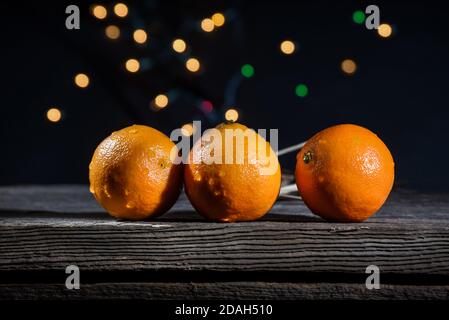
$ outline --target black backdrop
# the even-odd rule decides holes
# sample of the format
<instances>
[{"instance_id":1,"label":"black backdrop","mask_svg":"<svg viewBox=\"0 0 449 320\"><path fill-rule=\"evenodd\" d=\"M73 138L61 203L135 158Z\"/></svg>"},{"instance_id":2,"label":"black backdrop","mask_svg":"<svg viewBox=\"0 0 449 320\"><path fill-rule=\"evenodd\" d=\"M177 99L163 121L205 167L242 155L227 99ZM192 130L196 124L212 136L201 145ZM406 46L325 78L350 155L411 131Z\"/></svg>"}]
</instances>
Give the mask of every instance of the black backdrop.
<instances>
[{"instance_id":1,"label":"black backdrop","mask_svg":"<svg viewBox=\"0 0 449 320\"><path fill-rule=\"evenodd\" d=\"M244 63L251 63L255 69L254 78L243 80L237 92L236 105L240 113L240 121L253 128L280 128L280 148L305 140L324 127L340 123L355 123L366 127L377 133L390 148L396 163L396 185L415 189L430 190L449 190L449 125L449 47L448 38L449 12L442 2L428 1L378 1L372 2L350 1L159 1L127 2L130 9L129 18L118 19L109 15L104 22L90 16L88 2L70 2L81 7L81 30L70 31L65 28L65 8L69 3L1 3L1 113L0 184L49 183L87 183L89 162L96 145L114 130L136 123L150 125L168 134L171 130L195 119L203 120L203 127L213 126L222 119L225 89L232 77ZM386 40L352 21L352 12L376 3L381 9L381 22L390 22L396 32ZM183 37L203 67L198 75L187 72L179 58L168 49L174 36ZM199 31L197 22L217 11L225 12L228 19L223 27L211 33ZM175 89L179 97L161 112L153 112L148 103L157 93ZM147 58L153 64L149 70L131 74L123 70L123 61L130 57ZM130 38L130 32L137 25L147 28L149 39L148 47L135 46ZM296 41L299 47L293 56L280 55L279 42L288 38ZM357 61L358 71L352 76L343 75L339 66L344 57ZM104 27L111 23L116 24L122 29L122 36L115 42L104 37ZM90 75L91 85L83 90L73 85L73 77L78 71ZM64 116L59 123L50 123L46 118L46 110L54 105L60 107ZM215 108L216 118L205 115L197 106L198 99L210 100ZM307 83L310 94L305 98L296 97L294 90L297 83ZM293 169L295 157L291 154L280 158L284 169ZM110 9L110 2L102 2Z\"/></svg>"}]
</instances>

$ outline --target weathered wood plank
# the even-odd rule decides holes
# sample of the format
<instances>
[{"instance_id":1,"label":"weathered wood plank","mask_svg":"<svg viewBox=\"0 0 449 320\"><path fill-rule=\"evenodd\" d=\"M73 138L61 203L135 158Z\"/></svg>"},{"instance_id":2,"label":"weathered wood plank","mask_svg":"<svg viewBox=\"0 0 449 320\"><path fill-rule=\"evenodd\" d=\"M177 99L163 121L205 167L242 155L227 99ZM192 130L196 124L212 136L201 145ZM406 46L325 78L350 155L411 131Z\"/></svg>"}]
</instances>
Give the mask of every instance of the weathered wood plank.
<instances>
[{"instance_id":1,"label":"weathered wood plank","mask_svg":"<svg viewBox=\"0 0 449 320\"><path fill-rule=\"evenodd\" d=\"M323 223L300 223L261 221L252 223L218 224L194 222L176 222L128 223L111 221L105 224L59 222L53 225L27 223L23 225L17 225L6 222L0 223L0 270L60 270L73 263L86 270L159 270L264 271L275 271L363 273L366 267L371 264L378 265L384 273L405 274L433 274L449 276L449 223L423 224L407 223L404 219L403 223L387 224L371 224L343 225Z\"/></svg>"},{"instance_id":2,"label":"weathered wood plank","mask_svg":"<svg viewBox=\"0 0 449 320\"><path fill-rule=\"evenodd\" d=\"M408 299L421 300L449 300L449 286L428 286L424 287L407 285L383 285L379 290L367 290L363 284L332 283L320 283L316 284L302 283L250 282L183 283L158 283L102 283L81 285L80 290L68 290L61 284L14 284L0 285L0 300L40 300L71 299L75 300L96 299L119 299L182 300L213 300L222 301L230 299L235 300L243 299L248 300L343 300L353 299L366 300L404 300Z\"/></svg>"},{"instance_id":3,"label":"weathered wood plank","mask_svg":"<svg viewBox=\"0 0 449 320\"><path fill-rule=\"evenodd\" d=\"M78 185L58 185L56 186L16 186L0 187L0 217L17 217L24 213L37 213L34 217L38 217L45 213L66 213L70 218L79 217L95 220L110 219L102 208L97 204L88 190L88 186ZM373 217L367 221L394 219L449 220L449 194L426 194L407 191L400 191L392 193L383 208ZM301 201L278 201L264 220L277 219L315 221L321 221L321 219L313 215ZM196 214L183 193L179 200L170 212L157 219L157 221L174 220L204 220Z\"/></svg>"},{"instance_id":4,"label":"weathered wood plank","mask_svg":"<svg viewBox=\"0 0 449 320\"><path fill-rule=\"evenodd\" d=\"M276 204L268 215L259 221L248 223L220 224L207 222L194 212L184 195L169 213L154 221L138 222L117 221L109 217L95 202L85 186L65 186L35 187L0 187L0 271L26 270L60 270L71 264L76 264L83 270L158 270L253 271L345 273L359 274L364 272L367 265L377 264L385 274L436 275L449 277L449 198L446 194L428 195L409 193L394 193L380 213L365 223L357 224L343 224L327 223L312 215L301 201L283 201Z\"/></svg>"}]
</instances>

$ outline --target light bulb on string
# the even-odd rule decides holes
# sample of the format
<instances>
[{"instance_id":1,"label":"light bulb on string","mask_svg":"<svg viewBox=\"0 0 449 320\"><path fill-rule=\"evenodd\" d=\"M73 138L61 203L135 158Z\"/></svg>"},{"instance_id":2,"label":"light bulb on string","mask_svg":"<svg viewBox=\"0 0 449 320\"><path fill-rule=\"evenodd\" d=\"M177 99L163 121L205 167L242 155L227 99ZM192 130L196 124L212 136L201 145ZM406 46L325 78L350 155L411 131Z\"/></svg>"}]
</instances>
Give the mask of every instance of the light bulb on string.
<instances>
[{"instance_id":1,"label":"light bulb on string","mask_svg":"<svg viewBox=\"0 0 449 320\"><path fill-rule=\"evenodd\" d=\"M295 49L295 43L289 40L286 40L281 43L280 48L282 52L283 53L287 55L294 53Z\"/></svg>"},{"instance_id":2,"label":"light bulb on string","mask_svg":"<svg viewBox=\"0 0 449 320\"><path fill-rule=\"evenodd\" d=\"M62 118L62 113L59 108L54 107L49 109L48 110L46 114L47 118L50 122L59 122Z\"/></svg>"},{"instance_id":3,"label":"light bulb on string","mask_svg":"<svg viewBox=\"0 0 449 320\"><path fill-rule=\"evenodd\" d=\"M196 127L191 123L186 123L188 124L185 124L181 127L181 131L184 136L189 137L193 135L196 131Z\"/></svg>"},{"instance_id":4,"label":"light bulb on string","mask_svg":"<svg viewBox=\"0 0 449 320\"><path fill-rule=\"evenodd\" d=\"M214 14L213 14L211 18L211 19L216 27L220 27L224 25L225 21L225 17L222 13L218 12Z\"/></svg>"},{"instance_id":5,"label":"light bulb on string","mask_svg":"<svg viewBox=\"0 0 449 320\"><path fill-rule=\"evenodd\" d=\"M214 30L215 26L215 25L212 19L208 18L206 18L201 21L201 29L206 32L212 32Z\"/></svg>"},{"instance_id":6,"label":"light bulb on string","mask_svg":"<svg viewBox=\"0 0 449 320\"><path fill-rule=\"evenodd\" d=\"M85 74L83 73L79 73L74 77L74 81L76 85L77 86L81 88L85 88L89 86L90 81L89 77Z\"/></svg>"},{"instance_id":7,"label":"light bulb on string","mask_svg":"<svg viewBox=\"0 0 449 320\"><path fill-rule=\"evenodd\" d=\"M168 106L169 102L169 99L167 95L164 94L160 94L155 97L153 102L155 107L159 109L162 109Z\"/></svg>"},{"instance_id":8,"label":"light bulb on string","mask_svg":"<svg viewBox=\"0 0 449 320\"><path fill-rule=\"evenodd\" d=\"M386 23L380 24L377 30L378 34L383 38L387 38L391 36L393 31L392 27L388 24Z\"/></svg>"},{"instance_id":9,"label":"light bulb on string","mask_svg":"<svg viewBox=\"0 0 449 320\"><path fill-rule=\"evenodd\" d=\"M133 32L133 38L136 43L143 44L147 41L147 33L142 29L138 29Z\"/></svg>"},{"instance_id":10,"label":"light bulb on string","mask_svg":"<svg viewBox=\"0 0 449 320\"><path fill-rule=\"evenodd\" d=\"M225 119L228 121L236 122L238 120L239 116L239 114L237 110L233 108L229 108L225 113Z\"/></svg>"},{"instance_id":11,"label":"light bulb on string","mask_svg":"<svg viewBox=\"0 0 449 320\"><path fill-rule=\"evenodd\" d=\"M207 100L203 100L200 105L201 110L206 113L209 113L213 111L213 106L212 102L211 102Z\"/></svg>"},{"instance_id":12,"label":"light bulb on string","mask_svg":"<svg viewBox=\"0 0 449 320\"><path fill-rule=\"evenodd\" d=\"M91 14L96 18L102 20L106 18L107 16L107 10L104 6L100 5L95 5L91 7Z\"/></svg>"},{"instance_id":13,"label":"light bulb on string","mask_svg":"<svg viewBox=\"0 0 449 320\"><path fill-rule=\"evenodd\" d=\"M138 60L133 58L126 60L125 66L126 70L132 73L138 72L140 68L140 64Z\"/></svg>"},{"instance_id":14,"label":"light bulb on string","mask_svg":"<svg viewBox=\"0 0 449 320\"><path fill-rule=\"evenodd\" d=\"M114 7L113 9L115 14L119 17L122 18L126 17L128 14L128 8L126 4L122 3L117 3Z\"/></svg>"},{"instance_id":15,"label":"light bulb on string","mask_svg":"<svg viewBox=\"0 0 449 320\"><path fill-rule=\"evenodd\" d=\"M200 63L198 59L194 58L189 58L186 62L186 67L189 71L194 73L199 71L200 67Z\"/></svg>"},{"instance_id":16,"label":"light bulb on string","mask_svg":"<svg viewBox=\"0 0 449 320\"><path fill-rule=\"evenodd\" d=\"M302 84L298 84L295 88L295 93L298 97L302 97L303 98L307 96L309 91L307 85L300 83Z\"/></svg>"},{"instance_id":17,"label":"light bulb on string","mask_svg":"<svg viewBox=\"0 0 449 320\"><path fill-rule=\"evenodd\" d=\"M355 73L357 69L357 66L354 60L350 59L344 59L341 64L341 68L343 72L349 75L351 75Z\"/></svg>"},{"instance_id":18,"label":"light bulb on string","mask_svg":"<svg viewBox=\"0 0 449 320\"><path fill-rule=\"evenodd\" d=\"M250 64L244 64L241 68L241 73L244 77L249 78L253 77L254 73L254 67Z\"/></svg>"},{"instance_id":19,"label":"light bulb on string","mask_svg":"<svg viewBox=\"0 0 449 320\"><path fill-rule=\"evenodd\" d=\"M118 39L120 36L120 30L117 26L113 25L110 25L105 28L105 35L109 38L113 40Z\"/></svg>"},{"instance_id":20,"label":"light bulb on string","mask_svg":"<svg viewBox=\"0 0 449 320\"><path fill-rule=\"evenodd\" d=\"M352 16L353 22L357 24L362 24L366 21L365 20L366 17L364 12L360 10L358 10L354 12Z\"/></svg>"},{"instance_id":21,"label":"light bulb on string","mask_svg":"<svg viewBox=\"0 0 449 320\"><path fill-rule=\"evenodd\" d=\"M172 44L172 46L173 50L179 53L183 53L186 49L186 44L184 40L182 39L175 39Z\"/></svg>"}]
</instances>

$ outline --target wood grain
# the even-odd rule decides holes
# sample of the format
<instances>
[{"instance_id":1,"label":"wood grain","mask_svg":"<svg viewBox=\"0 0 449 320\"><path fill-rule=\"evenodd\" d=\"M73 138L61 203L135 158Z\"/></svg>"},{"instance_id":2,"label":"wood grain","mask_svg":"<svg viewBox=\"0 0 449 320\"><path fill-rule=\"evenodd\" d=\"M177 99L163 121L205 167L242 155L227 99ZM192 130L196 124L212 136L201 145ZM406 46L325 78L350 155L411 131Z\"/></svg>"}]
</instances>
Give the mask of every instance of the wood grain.
<instances>
[{"instance_id":1,"label":"wood grain","mask_svg":"<svg viewBox=\"0 0 449 320\"><path fill-rule=\"evenodd\" d=\"M106 295L133 297L132 290L149 297L179 297L183 295L200 298L207 292L212 295L224 291L226 296L262 298L306 298L357 297L361 299L369 295L375 299L414 297L447 298L449 281L449 196L445 194L419 194L411 192L395 192L380 212L366 222L358 224L327 223L315 216L299 201L278 201L267 216L257 222L224 224L207 222L194 212L184 195L169 213L154 221L132 222L118 221L110 217L94 201L85 186L33 186L29 187L0 187L0 276L6 279L12 273L18 273L12 282L0 281L0 297L11 296L33 297L33 291L50 296L62 288L48 280L47 275L59 275L65 280L64 268L71 264L77 265L83 274L99 272L112 275L103 283L90 282L86 284L86 296ZM360 294L360 287L366 277L365 268L372 264L379 265L385 289ZM137 271L150 276L128 282ZM158 282L157 275L170 274L164 283ZM34 274L32 284L20 279L30 279L26 274ZM114 278L115 273L121 274L120 279ZM182 278L183 285L175 284ZM193 288L201 288L200 294Z\"/></svg>"},{"instance_id":2,"label":"wood grain","mask_svg":"<svg viewBox=\"0 0 449 320\"><path fill-rule=\"evenodd\" d=\"M165 222L166 223L101 225L21 226L0 225L0 270L44 270L61 269L70 264L75 264L84 270L167 270L254 271L290 271L305 272L362 273L368 265L374 264L380 267L384 273L449 275L449 226L407 224L375 226L331 226L321 223L258 222L226 225L222 224Z\"/></svg>"},{"instance_id":3,"label":"wood grain","mask_svg":"<svg viewBox=\"0 0 449 320\"><path fill-rule=\"evenodd\" d=\"M96 299L169 300L215 300L219 301L232 300L352 300L356 299L363 300L404 300L408 299L421 300L449 300L449 286L434 286L384 285L378 290L368 290L361 284L334 283L304 284L298 283L254 282L216 282L214 283L107 283L81 285L80 290L68 290L63 285L51 284L36 284L0 285L0 299L21 300L41 300L70 299L77 300Z\"/></svg>"}]
</instances>

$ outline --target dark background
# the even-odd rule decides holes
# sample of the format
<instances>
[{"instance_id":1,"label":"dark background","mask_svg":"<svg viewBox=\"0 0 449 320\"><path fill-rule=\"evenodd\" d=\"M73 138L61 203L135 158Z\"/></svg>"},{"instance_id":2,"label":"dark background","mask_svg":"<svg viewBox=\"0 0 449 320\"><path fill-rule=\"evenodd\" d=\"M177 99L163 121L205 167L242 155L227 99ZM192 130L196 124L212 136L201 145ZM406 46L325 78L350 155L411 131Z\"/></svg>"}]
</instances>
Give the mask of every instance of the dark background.
<instances>
[{"instance_id":1,"label":"dark background","mask_svg":"<svg viewBox=\"0 0 449 320\"><path fill-rule=\"evenodd\" d=\"M119 19L112 14L113 2L99 2L108 8L109 14L105 20L95 19L89 12L90 2L1 3L1 113L0 184L49 183L88 183L88 162L97 144L113 131L135 123L150 125L168 134L173 129L193 120L203 120L203 128L214 126L223 120L225 92L230 80L246 62L255 67L255 77L243 80L237 91L235 107L240 111L239 121L253 128L280 128L280 148L303 141L321 129L337 123L352 123L364 126L378 134L390 148L396 163L396 186L425 190L449 190L448 106L449 90L449 12L443 2L377 1L373 2L351 1L168 1L144 0L137 2L124 1L131 11L126 19ZM394 26L393 37L382 39L377 33L353 22L352 15L355 10L363 10L369 3L380 6L381 20ZM199 30L200 20L218 11L224 12L227 20L224 26L210 34ZM81 30L65 29L65 6L76 3L81 8ZM168 107L158 112L151 110L150 101L162 91L177 96ZM134 74L125 71L123 65L131 57L147 60L151 67ZM178 55L171 50L171 41L176 37L184 38L191 49L187 55ZM132 42L132 31L139 26L147 30L150 41L144 47ZM202 72L194 75L185 69L183 60L191 55L201 60ZM280 54L279 43L287 38L296 41L299 47L293 56ZM357 61L358 71L352 76L344 75L339 66L345 57ZM122 36L113 42L104 36L104 27L113 23L121 28ZM90 86L84 90L74 86L73 78L79 71L90 75ZM59 123L52 123L47 120L45 111L54 106L61 108L64 117ZM295 154L289 154L280 158L284 169L294 169ZM296 97L294 90L298 83L308 84L309 94L304 98ZM211 101L215 107L213 113L205 114L198 105L203 99Z\"/></svg>"}]
</instances>

